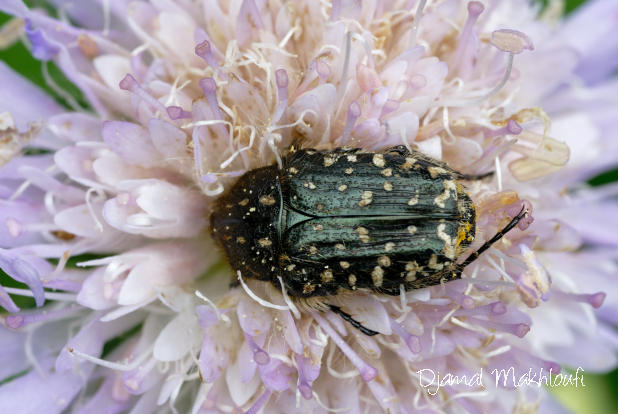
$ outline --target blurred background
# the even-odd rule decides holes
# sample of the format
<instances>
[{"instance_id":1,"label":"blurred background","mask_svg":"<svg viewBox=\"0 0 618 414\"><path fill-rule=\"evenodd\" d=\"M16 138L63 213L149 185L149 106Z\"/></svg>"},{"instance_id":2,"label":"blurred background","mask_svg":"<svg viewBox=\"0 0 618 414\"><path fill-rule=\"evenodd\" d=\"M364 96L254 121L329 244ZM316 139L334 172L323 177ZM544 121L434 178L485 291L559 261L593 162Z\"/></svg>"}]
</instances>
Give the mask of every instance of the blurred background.
<instances>
[{"instance_id":1,"label":"blurred background","mask_svg":"<svg viewBox=\"0 0 618 414\"><path fill-rule=\"evenodd\" d=\"M600 374L584 373L584 381L585 387L551 387L550 391L567 409L576 414L618 414L618 369L610 373ZM66 106L66 91L84 107L88 106L76 87L71 84L53 64L49 65L49 75L62 90L52 89L46 81L39 62L33 58L27 48L19 41L11 44L3 38L0 28L0 59L54 97L62 104ZM600 175L590 180L590 184L597 185L618 181L618 169ZM567 15L589 0L564 0L565 5L564 10ZM34 307L34 302L30 298L20 297L12 297L19 307ZM40 7L48 9L54 15L54 10L46 6L45 0L24 0L31 7ZM0 280L3 285L10 286L15 282L0 271ZM8 16L0 13L0 27L4 26L10 20ZM537 0L544 8L553 0ZM574 370L566 370L574 374ZM6 379L0 379L0 384Z\"/></svg>"}]
</instances>

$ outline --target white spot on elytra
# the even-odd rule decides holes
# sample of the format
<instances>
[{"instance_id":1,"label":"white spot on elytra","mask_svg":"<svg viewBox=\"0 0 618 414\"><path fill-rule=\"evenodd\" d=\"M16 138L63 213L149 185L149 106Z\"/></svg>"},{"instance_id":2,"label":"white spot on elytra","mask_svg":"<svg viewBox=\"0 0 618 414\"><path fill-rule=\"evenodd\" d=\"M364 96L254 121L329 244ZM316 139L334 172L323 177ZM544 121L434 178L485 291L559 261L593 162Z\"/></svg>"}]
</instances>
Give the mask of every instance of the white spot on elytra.
<instances>
[{"instance_id":1,"label":"white spot on elytra","mask_svg":"<svg viewBox=\"0 0 618 414\"><path fill-rule=\"evenodd\" d=\"M431 178L435 178L440 175L447 174L448 174L448 171L440 167L436 167L432 166L433 167L428 167L428 170L430 174Z\"/></svg>"},{"instance_id":2,"label":"white spot on elytra","mask_svg":"<svg viewBox=\"0 0 618 414\"><path fill-rule=\"evenodd\" d=\"M358 204L361 208L362 207L369 205L373 201L372 198L373 195L371 191L363 191L361 198L361 199Z\"/></svg>"},{"instance_id":3,"label":"white spot on elytra","mask_svg":"<svg viewBox=\"0 0 618 414\"><path fill-rule=\"evenodd\" d=\"M456 192L456 186L454 181L452 180L444 180L443 183L444 189L445 189L443 193L438 196L434 199L434 203L438 206L442 208L445 208L445 202L451 195L451 191Z\"/></svg>"},{"instance_id":4,"label":"white spot on elytra","mask_svg":"<svg viewBox=\"0 0 618 414\"><path fill-rule=\"evenodd\" d=\"M383 281L384 272L382 268L378 266L376 266L373 270L371 274L374 287L379 287L382 285Z\"/></svg>"},{"instance_id":5,"label":"white spot on elytra","mask_svg":"<svg viewBox=\"0 0 618 414\"><path fill-rule=\"evenodd\" d=\"M385 166L385 162L383 154L374 154L373 158L372 159L373 164L377 167L382 168Z\"/></svg>"},{"instance_id":6,"label":"white spot on elytra","mask_svg":"<svg viewBox=\"0 0 618 414\"><path fill-rule=\"evenodd\" d=\"M321 279L323 283L327 283L332 281L333 279L333 274L332 270L328 269L325 269L321 274Z\"/></svg>"},{"instance_id":7,"label":"white spot on elytra","mask_svg":"<svg viewBox=\"0 0 618 414\"><path fill-rule=\"evenodd\" d=\"M455 259L455 248L452 237L446 233L446 223L440 223L437 227L437 236L444 241L444 245L443 250L444 255L450 259Z\"/></svg>"},{"instance_id":8,"label":"white spot on elytra","mask_svg":"<svg viewBox=\"0 0 618 414\"><path fill-rule=\"evenodd\" d=\"M357 234L359 235L359 239L364 243L368 243L369 241L369 232L366 228L362 227L358 227L356 230Z\"/></svg>"}]
</instances>

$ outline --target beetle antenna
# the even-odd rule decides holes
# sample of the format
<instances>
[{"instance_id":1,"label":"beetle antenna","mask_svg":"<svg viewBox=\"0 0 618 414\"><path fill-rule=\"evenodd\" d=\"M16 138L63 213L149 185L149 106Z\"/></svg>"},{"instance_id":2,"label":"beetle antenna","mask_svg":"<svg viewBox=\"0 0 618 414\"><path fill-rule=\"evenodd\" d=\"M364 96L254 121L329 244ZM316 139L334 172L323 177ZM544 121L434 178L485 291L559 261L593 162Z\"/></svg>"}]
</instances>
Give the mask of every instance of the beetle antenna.
<instances>
[{"instance_id":1,"label":"beetle antenna","mask_svg":"<svg viewBox=\"0 0 618 414\"><path fill-rule=\"evenodd\" d=\"M528 216L529 212L525 206L524 206L516 216L501 230L496 234L489 240L484 243L480 248L468 256L465 261L457 266L462 270L474 261L484 252L495 243L500 240L503 236L511 230L523 219Z\"/></svg>"},{"instance_id":2,"label":"beetle antenna","mask_svg":"<svg viewBox=\"0 0 618 414\"><path fill-rule=\"evenodd\" d=\"M379 332L374 331L369 329L365 327L359 322L351 317L351 315L343 311L340 307L332 305L328 305L329 309L333 312L337 314L343 319L350 324L355 328L359 330L364 334L368 336L373 336L378 334Z\"/></svg>"}]
</instances>

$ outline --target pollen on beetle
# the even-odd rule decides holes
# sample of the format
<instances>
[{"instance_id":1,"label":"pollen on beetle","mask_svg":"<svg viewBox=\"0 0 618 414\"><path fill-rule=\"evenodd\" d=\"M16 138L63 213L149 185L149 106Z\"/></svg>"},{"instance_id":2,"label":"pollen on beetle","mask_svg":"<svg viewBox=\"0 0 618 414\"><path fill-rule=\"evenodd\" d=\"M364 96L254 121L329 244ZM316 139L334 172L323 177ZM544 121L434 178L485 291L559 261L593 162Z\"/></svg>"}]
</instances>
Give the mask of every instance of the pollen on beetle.
<instances>
[{"instance_id":1,"label":"pollen on beetle","mask_svg":"<svg viewBox=\"0 0 618 414\"><path fill-rule=\"evenodd\" d=\"M295 167L290 167L288 170L289 173L294 175L298 173L298 169Z\"/></svg>"},{"instance_id":2,"label":"pollen on beetle","mask_svg":"<svg viewBox=\"0 0 618 414\"><path fill-rule=\"evenodd\" d=\"M333 279L333 274L332 270L328 269L325 269L321 274L321 279L323 283L328 283L332 281Z\"/></svg>"},{"instance_id":3,"label":"pollen on beetle","mask_svg":"<svg viewBox=\"0 0 618 414\"><path fill-rule=\"evenodd\" d=\"M393 190L393 184L387 181L385 182L384 183L384 189L385 191L389 191L389 192Z\"/></svg>"},{"instance_id":4,"label":"pollen on beetle","mask_svg":"<svg viewBox=\"0 0 618 414\"><path fill-rule=\"evenodd\" d=\"M444 266L444 264L442 263L438 263L437 255L436 254L432 254L430 259L427 265L430 269L438 270L442 270Z\"/></svg>"},{"instance_id":5,"label":"pollen on beetle","mask_svg":"<svg viewBox=\"0 0 618 414\"><path fill-rule=\"evenodd\" d=\"M446 233L446 223L440 223L437 227L437 236L444 241L443 253L447 257L451 259L455 259L455 247L453 244L453 240L450 235Z\"/></svg>"},{"instance_id":6,"label":"pollen on beetle","mask_svg":"<svg viewBox=\"0 0 618 414\"><path fill-rule=\"evenodd\" d=\"M239 204L239 205L244 207L245 206L249 203L249 200L250 199L246 198L237 203Z\"/></svg>"},{"instance_id":7,"label":"pollen on beetle","mask_svg":"<svg viewBox=\"0 0 618 414\"><path fill-rule=\"evenodd\" d=\"M404 164L401 165L400 168L405 170L409 170L417 161L415 158L411 157L406 157L405 160Z\"/></svg>"},{"instance_id":8,"label":"pollen on beetle","mask_svg":"<svg viewBox=\"0 0 618 414\"><path fill-rule=\"evenodd\" d=\"M307 182L303 184L303 186L310 189L314 189L317 188L315 184L312 182Z\"/></svg>"},{"instance_id":9,"label":"pollen on beetle","mask_svg":"<svg viewBox=\"0 0 618 414\"><path fill-rule=\"evenodd\" d=\"M353 154L350 154L346 156L348 162L354 163L357 162L357 156Z\"/></svg>"},{"instance_id":10,"label":"pollen on beetle","mask_svg":"<svg viewBox=\"0 0 618 414\"><path fill-rule=\"evenodd\" d=\"M391 242L387 242L385 245L385 251L388 252L392 251L395 246L395 243Z\"/></svg>"},{"instance_id":11,"label":"pollen on beetle","mask_svg":"<svg viewBox=\"0 0 618 414\"><path fill-rule=\"evenodd\" d=\"M261 196L259 200L261 204L268 206L275 204L276 200L270 195Z\"/></svg>"},{"instance_id":12,"label":"pollen on beetle","mask_svg":"<svg viewBox=\"0 0 618 414\"><path fill-rule=\"evenodd\" d=\"M417 231L417 227L413 225L411 225L407 227L408 233L412 235L414 235Z\"/></svg>"},{"instance_id":13,"label":"pollen on beetle","mask_svg":"<svg viewBox=\"0 0 618 414\"><path fill-rule=\"evenodd\" d=\"M435 179L435 178L439 176L439 175L448 174L448 171L440 167L433 167L433 166L428 168L431 178Z\"/></svg>"},{"instance_id":14,"label":"pollen on beetle","mask_svg":"<svg viewBox=\"0 0 618 414\"><path fill-rule=\"evenodd\" d=\"M451 195L451 191L456 193L456 186L454 181L452 180L444 180L443 183L444 188L444 192L438 196L434 199L434 203L438 206L444 209L446 205L445 202Z\"/></svg>"},{"instance_id":15,"label":"pollen on beetle","mask_svg":"<svg viewBox=\"0 0 618 414\"><path fill-rule=\"evenodd\" d=\"M334 154L326 154L323 159L323 163L325 167L328 167L334 164L337 160L337 156Z\"/></svg>"},{"instance_id":16,"label":"pollen on beetle","mask_svg":"<svg viewBox=\"0 0 618 414\"><path fill-rule=\"evenodd\" d=\"M380 266L376 266L371 273L373 284L375 287L379 287L382 285L383 281L384 272L382 268Z\"/></svg>"},{"instance_id":17,"label":"pollen on beetle","mask_svg":"<svg viewBox=\"0 0 618 414\"><path fill-rule=\"evenodd\" d=\"M419 200L419 196L417 195L413 197L406 203L410 206L416 205L417 204Z\"/></svg>"},{"instance_id":18,"label":"pollen on beetle","mask_svg":"<svg viewBox=\"0 0 618 414\"><path fill-rule=\"evenodd\" d=\"M316 255L318 252L318 250L316 246L310 246L309 249L310 254L312 255Z\"/></svg>"},{"instance_id":19,"label":"pollen on beetle","mask_svg":"<svg viewBox=\"0 0 618 414\"><path fill-rule=\"evenodd\" d=\"M351 287L355 288L356 283L357 279L355 275L354 274L350 274L348 277L348 282Z\"/></svg>"},{"instance_id":20,"label":"pollen on beetle","mask_svg":"<svg viewBox=\"0 0 618 414\"><path fill-rule=\"evenodd\" d=\"M258 240L258 244L262 247L267 247L272 245L272 241L267 238L262 238Z\"/></svg>"},{"instance_id":21,"label":"pollen on beetle","mask_svg":"<svg viewBox=\"0 0 618 414\"><path fill-rule=\"evenodd\" d=\"M369 232L366 228L362 227L358 227L356 230L357 234L359 235L359 239L364 243L368 243L369 241Z\"/></svg>"},{"instance_id":22,"label":"pollen on beetle","mask_svg":"<svg viewBox=\"0 0 618 414\"><path fill-rule=\"evenodd\" d=\"M323 229L323 225L321 224L315 224L312 226L315 231L322 231Z\"/></svg>"},{"instance_id":23,"label":"pollen on beetle","mask_svg":"<svg viewBox=\"0 0 618 414\"><path fill-rule=\"evenodd\" d=\"M417 263L416 261L412 262L408 262L406 265L405 269L407 273L406 274L406 281L410 282L416 280L416 273L421 269Z\"/></svg>"},{"instance_id":24,"label":"pollen on beetle","mask_svg":"<svg viewBox=\"0 0 618 414\"><path fill-rule=\"evenodd\" d=\"M354 169L350 167L349 167L344 170L345 174L349 174L348 175L353 173Z\"/></svg>"},{"instance_id":25,"label":"pollen on beetle","mask_svg":"<svg viewBox=\"0 0 618 414\"><path fill-rule=\"evenodd\" d=\"M382 169L381 173L383 176L388 177L392 176L392 168L387 168L383 170Z\"/></svg>"},{"instance_id":26,"label":"pollen on beetle","mask_svg":"<svg viewBox=\"0 0 618 414\"><path fill-rule=\"evenodd\" d=\"M303 290L303 294L308 294L312 293L315 289L315 285L311 284L312 283L308 283L304 285Z\"/></svg>"},{"instance_id":27,"label":"pollen on beetle","mask_svg":"<svg viewBox=\"0 0 618 414\"><path fill-rule=\"evenodd\" d=\"M350 267L350 263L346 261L340 261L339 263L341 268L344 269L348 269Z\"/></svg>"},{"instance_id":28,"label":"pollen on beetle","mask_svg":"<svg viewBox=\"0 0 618 414\"><path fill-rule=\"evenodd\" d=\"M361 207L367 206L367 205L371 204L373 200L372 199L373 193L370 191L363 191L363 193L361 197L361 199L358 204Z\"/></svg>"},{"instance_id":29,"label":"pollen on beetle","mask_svg":"<svg viewBox=\"0 0 618 414\"><path fill-rule=\"evenodd\" d=\"M343 184L339 186L338 187L338 191L342 192L346 190L348 187L347 185Z\"/></svg>"},{"instance_id":30,"label":"pollen on beetle","mask_svg":"<svg viewBox=\"0 0 618 414\"><path fill-rule=\"evenodd\" d=\"M336 243L338 244L335 244L335 248L338 250L345 250L345 245L340 243Z\"/></svg>"},{"instance_id":31,"label":"pollen on beetle","mask_svg":"<svg viewBox=\"0 0 618 414\"><path fill-rule=\"evenodd\" d=\"M240 244L244 244L246 241L245 237L239 236L236 238L236 242Z\"/></svg>"},{"instance_id":32,"label":"pollen on beetle","mask_svg":"<svg viewBox=\"0 0 618 414\"><path fill-rule=\"evenodd\" d=\"M372 160L373 164L377 167L381 168L385 166L385 162L383 154L374 154Z\"/></svg>"},{"instance_id":33,"label":"pollen on beetle","mask_svg":"<svg viewBox=\"0 0 618 414\"><path fill-rule=\"evenodd\" d=\"M387 256L380 256L377 261L379 265L384 267L388 267L391 265L391 261L389 257Z\"/></svg>"}]
</instances>

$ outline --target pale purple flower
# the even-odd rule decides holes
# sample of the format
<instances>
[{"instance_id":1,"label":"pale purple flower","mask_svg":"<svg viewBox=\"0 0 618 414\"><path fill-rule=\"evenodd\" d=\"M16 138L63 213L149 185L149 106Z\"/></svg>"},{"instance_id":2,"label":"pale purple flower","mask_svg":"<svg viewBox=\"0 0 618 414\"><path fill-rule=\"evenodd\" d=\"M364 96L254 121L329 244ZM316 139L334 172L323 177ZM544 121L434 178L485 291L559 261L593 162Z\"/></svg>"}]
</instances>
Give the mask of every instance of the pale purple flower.
<instances>
[{"instance_id":1,"label":"pale purple flower","mask_svg":"<svg viewBox=\"0 0 618 414\"><path fill-rule=\"evenodd\" d=\"M463 375L512 367L519 376L531 369L558 372L562 365L603 372L616 366L618 307L616 248L618 244L616 185L589 188L584 181L618 163L618 81L611 76L618 67L618 5L612 0L595 0L565 21L528 3L515 1L273 1L253 0L49 2L58 7L59 19L25 7L20 0L2 0L0 9L14 15L35 58L54 61L81 91L91 110L66 95L69 112L0 62L0 268L24 288L0 287L0 306L6 310L0 330L0 379L12 378L0 387L0 404L6 412L232 412L399 413L561 411L542 388L503 386L486 379L484 388L455 383L436 390L419 382L422 370ZM277 162L292 142L315 148L350 146L378 150L401 144L415 148L469 175L495 171L493 178L468 184L478 212L477 247L525 206L532 206L532 216L465 270L464 279L387 298L364 291L331 300L379 336L365 336L336 315L291 301L282 287L233 275L209 234L208 218L215 200L245 171ZM20 310L10 295L34 296L37 308ZM240 286L228 287L238 277Z\"/></svg>"}]
</instances>

